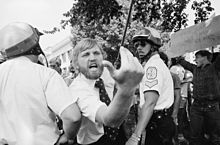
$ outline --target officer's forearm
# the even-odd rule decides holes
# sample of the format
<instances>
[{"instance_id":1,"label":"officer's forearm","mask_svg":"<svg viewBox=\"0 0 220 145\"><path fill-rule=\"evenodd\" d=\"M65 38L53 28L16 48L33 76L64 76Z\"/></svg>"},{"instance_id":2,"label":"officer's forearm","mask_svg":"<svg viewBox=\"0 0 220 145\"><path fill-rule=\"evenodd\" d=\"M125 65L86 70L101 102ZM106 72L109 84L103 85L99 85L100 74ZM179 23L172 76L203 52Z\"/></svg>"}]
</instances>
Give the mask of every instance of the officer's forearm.
<instances>
[{"instance_id":1,"label":"officer's forearm","mask_svg":"<svg viewBox=\"0 0 220 145\"><path fill-rule=\"evenodd\" d=\"M153 113L153 112L155 105L154 103L147 104L145 103L142 108L140 112L139 120L137 124L137 126L134 133L138 136L141 136L142 133L145 129Z\"/></svg>"},{"instance_id":2,"label":"officer's forearm","mask_svg":"<svg viewBox=\"0 0 220 145\"><path fill-rule=\"evenodd\" d=\"M177 116L179 108L180 104L181 97L180 94L180 89L175 89L174 92L174 100L173 113L175 113Z\"/></svg>"}]
</instances>

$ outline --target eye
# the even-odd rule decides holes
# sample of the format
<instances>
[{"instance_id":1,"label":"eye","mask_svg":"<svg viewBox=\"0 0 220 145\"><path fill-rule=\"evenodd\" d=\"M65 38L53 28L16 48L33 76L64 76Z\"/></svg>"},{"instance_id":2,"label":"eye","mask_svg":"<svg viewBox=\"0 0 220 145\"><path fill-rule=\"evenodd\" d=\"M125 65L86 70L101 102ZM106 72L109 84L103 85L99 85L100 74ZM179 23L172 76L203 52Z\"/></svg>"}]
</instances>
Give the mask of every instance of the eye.
<instances>
[{"instance_id":1,"label":"eye","mask_svg":"<svg viewBox=\"0 0 220 145\"><path fill-rule=\"evenodd\" d=\"M100 55L102 53L100 51L96 51L95 50L94 55Z\"/></svg>"},{"instance_id":2,"label":"eye","mask_svg":"<svg viewBox=\"0 0 220 145\"><path fill-rule=\"evenodd\" d=\"M82 53L82 55L80 56L84 57L89 56L89 52L85 52L87 53Z\"/></svg>"}]
</instances>

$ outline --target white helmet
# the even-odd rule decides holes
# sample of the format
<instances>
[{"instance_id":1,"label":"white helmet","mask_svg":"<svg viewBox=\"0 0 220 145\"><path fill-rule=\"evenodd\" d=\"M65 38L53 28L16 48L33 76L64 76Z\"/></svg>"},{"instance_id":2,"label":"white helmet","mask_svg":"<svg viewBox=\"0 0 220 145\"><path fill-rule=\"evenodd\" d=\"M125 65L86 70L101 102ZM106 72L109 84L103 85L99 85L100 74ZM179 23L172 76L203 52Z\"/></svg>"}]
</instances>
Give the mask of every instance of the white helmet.
<instances>
[{"instance_id":1,"label":"white helmet","mask_svg":"<svg viewBox=\"0 0 220 145\"><path fill-rule=\"evenodd\" d=\"M144 28L136 34L134 36L132 39L133 43L136 41L141 40L146 40L155 45L160 47L161 46L162 46L160 34L156 29L150 27L146 27Z\"/></svg>"},{"instance_id":2,"label":"white helmet","mask_svg":"<svg viewBox=\"0 0 220 145\"><path fill-rule=\"evenodd\" d=\"M6 55L7 59L8 58L16 56L23 54L28 51L35 47L35 46L39 45L39 36L42 35L37 29L26 23L19 22L16 22L9 24L1 29L0 32L0 51L4 51Z\"/></svg>"}]
</instances>

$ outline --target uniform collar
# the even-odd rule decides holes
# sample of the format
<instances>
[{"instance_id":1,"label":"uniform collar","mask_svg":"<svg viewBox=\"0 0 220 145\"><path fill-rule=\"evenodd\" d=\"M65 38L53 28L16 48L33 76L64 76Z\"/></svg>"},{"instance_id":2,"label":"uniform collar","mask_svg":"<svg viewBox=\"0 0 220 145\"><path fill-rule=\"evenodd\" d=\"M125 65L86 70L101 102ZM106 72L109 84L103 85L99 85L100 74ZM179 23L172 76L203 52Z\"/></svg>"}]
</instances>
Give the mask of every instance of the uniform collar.
<instances>
[{"instance_id":1,"label":"uniform collar","mask_svg":"<svg viewBox=\"0 0 220 145\"><path fill-rule=\"evenodd\" d=\"M160 58L159 54L157 53L156 53L152 55L151 56L148 60L145 60L142 64L142 66L145 66L146 63L152 60Z\"/></svg>"},{"instance_id":2,"label":"uniform collar","mask_svg":"<svg viewBox=\"0 0 220 145\"><path fill-rule=\"evenodd\" d=\"M28 61L32 62L28 57L22 56L18 56L20 57L17 57L9 59L10 60L15 60Z\"/></svg>"}]
</instances>

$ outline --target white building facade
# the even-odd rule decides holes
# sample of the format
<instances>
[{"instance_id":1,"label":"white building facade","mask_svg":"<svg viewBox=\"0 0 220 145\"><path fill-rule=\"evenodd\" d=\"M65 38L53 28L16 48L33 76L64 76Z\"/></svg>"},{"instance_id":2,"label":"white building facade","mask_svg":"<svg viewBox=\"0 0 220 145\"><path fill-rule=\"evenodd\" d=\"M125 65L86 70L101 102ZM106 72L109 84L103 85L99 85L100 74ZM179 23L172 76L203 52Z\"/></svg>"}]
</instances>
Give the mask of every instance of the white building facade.
<instances>
[{"instance_id":1,"label":"white building facade","mask_svg":"<svg viewBox=\"0 0 220 145\"><path fill-rule=\"evenodd\" d=\"M52 59L57 57L61 59L61 66L63 74L68 73L71 59L72 55L73 46L72 41L72 37L69 36L58 43L51 47L46 48L44 51L46 55L48 62Z\"/></svg>"}]
</instances>

